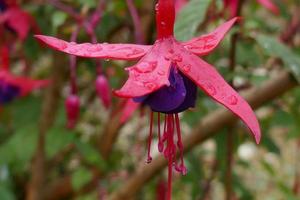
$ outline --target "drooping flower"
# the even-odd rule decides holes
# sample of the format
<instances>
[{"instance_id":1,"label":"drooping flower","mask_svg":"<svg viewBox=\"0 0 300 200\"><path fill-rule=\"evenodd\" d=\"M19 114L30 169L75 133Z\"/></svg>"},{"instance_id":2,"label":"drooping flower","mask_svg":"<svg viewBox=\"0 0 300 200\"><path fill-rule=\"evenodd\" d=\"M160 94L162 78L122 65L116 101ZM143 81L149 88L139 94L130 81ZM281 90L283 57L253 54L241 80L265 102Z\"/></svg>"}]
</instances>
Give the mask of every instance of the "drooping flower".
<instances>
[{"instance_id":1,"label":"drooping flower","mask_svg":"<svg viewBox=\"0 0 300 200\"><path fill-rule=\"evenodd\" d=\"M159 0L156 9L157 39L154 45L114 44L94 44L86 43L82 44L70 43L53 37L37 35L36 37L50 46L54 49L78 56L94 58L128 60L141 59L138 63L126 70L129 72L129 78L120 90L115 91L116 96L127 98L132 98L136 101L149 105L152 110L150 118L150 129L148 149L148 157L147 161L151 162L150 148L153 132L154 112L157 112L158 124L158 148L168 160L168 170L169 174L168 185L168 199L171 199L171 184L173 165L177 171L183 174L187 173L183 158L183 146L181 138L180 124L178 113L195 106L197 86L215 101L223 105L237 115L248 127L254 136L257 143L259 143L261 135L259 124L254 113L249 105L222 77L215 68L197 56L206 55L216 48L226 34L239 18L234 18L218 27L216 30L209 34L194 38L186 42L180 42L175 39L173 34L175 18L175 8L173 0ZM176 156L178 152L180 156L180 163L177 163ZM164 118L163 130L162 130L160 120Z\"/></svg>"},{"instance_id":2,"label":"drooping flower","mask_svg":"<svg viewBox=\"0 0 300 200\"><path fill-rule=\"evenodd\" d=\"M239 1L240 0L223 0L224 6L224 7L229 9L230 13L230 16L233 17L237 16ZM257 0L258 4L259 3L266 8L275 14L278 14L279 12L279 8L270 0Z\"/></svg>"},{"instance_id":3,"label":"drooping flower","mask_svg":"<svg viewBox=\"0 0 300 200\"><path fill-rule=\"evenodd\" d=\"M80 107L80 100L78 96L74 94L72 94L68 96L65 102L66 111L67 117L67 128L72 129L74 128L77 122L79 117Z\"/></svg>"},{"instance_id":4,"label":"drooping flower","mask_svg":"<svg viewBox=\"0 0 300 200\"><path fill-rule=\"evenodd\" d=\"M95 83L96 87L97 94L99 98L100 98L103 104L106 109L110 108L111 104L111 92L109 83L107 79L104 75L99 75L97 78Z\"/></svg>"},{"instance_id":5,"label":"drooping flower","mask_svg":"<svg viewBox=\"0 0 300 200\"><path fill-rule=\"evenodd\" d=\"M9 72L9 59L8 50L6 47L2 47L0 50L1 55L0 60L0 106L4 105L10 102L19 97L25 96L31 92L32 90L43 87L48 85L49 81L47 80L33 80L29 78L25 77L15 76Z\"/></svg>"},{"instance_id":6,"label":"drooping flower","mask_svg":"<svg viewBox=\"0 0 300 200\"><path fill-rule=\"evenodd\" d=\"M0 25L4 23L7 27L7 28L15 32L21 40L24 40L27 36L31 28L33 28L36 34L40 32L38 27L37 26L35 21L31 15L25 11L20 8L20 7L15 0L0 0Z\"/></svg>"}]
</instances>

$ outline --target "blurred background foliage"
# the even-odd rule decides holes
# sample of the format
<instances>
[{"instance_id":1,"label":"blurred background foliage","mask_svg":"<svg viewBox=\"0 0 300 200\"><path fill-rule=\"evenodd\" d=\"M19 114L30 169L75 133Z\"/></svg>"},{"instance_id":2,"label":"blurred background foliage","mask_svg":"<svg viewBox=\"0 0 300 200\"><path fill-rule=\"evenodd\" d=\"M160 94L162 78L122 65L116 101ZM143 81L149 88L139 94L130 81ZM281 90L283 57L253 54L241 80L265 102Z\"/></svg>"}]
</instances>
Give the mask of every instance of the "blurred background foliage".
<instances>
[{"instance_id":1,"label":"blurred background foliage","mask_svg":"<svg viewBox=\"0 0 300 200\"><path fill-rule=\"evenodd\" d=\"M115 111L120 100L113 98L113 107L107 111L96 96L94 84L96 77L96 66L94 60L78 58L77 78L81 103L81 113L79 122L74 130L66 129L64 101L69 89L68 64L68 56L57 53L40 45L30 33L24 43L18 42L17 48L23 51L30 66L30 75L38 77L50 77L53 70L58 69L63 80L59 88L59 95L55 97L58 105L52 108L55 113L53 123L46 128L44 151L39 153L40 126L47 95L46 88L27 97L17 100L2 108L0 115L0 200L30 199L28 193L35 171L33 167L37 155L44 153L43 193L49 196L42 199L76 199L80 200L107 199L109 195L119 190L135 171L145 165L148 128L147 108L137 112L123 125L118 127L118 136L107 156L100 153L99 141L109 126L114 126L111 113ZM226 174L228 166L227 159L231 156L232 178L232 192L231 199L250 200L289 200L300 199L300 90L296 88L269 102L257 110L257 115L260 121L263 135L261 144L257 145L240 122L229 128L225 126L222 131L194 148L184 156L189 170L186 176L177 175L174 181L173 200L206 199L226 199ZM241 28L237 27L230 32L216 51L205 58L215 65L227 80L233 80L234 85L241 93L252 87L258 87L266 81L283 70L289 71L295 80L300 80L300 28L285 40L283 39L291 27L292 19L299 17L300 7L298 0L274 0L280 9L280 13L275 15L254 1L244 1L242 14L243 20ZM190 0L178 15L175 30L178 40L185 40L200 34L207 33L228 18L228 13L223 14L223 3L219 0ZM96 30L98 42L121 43L135 43L133 23L125 0L111 0L106 2L101 21ZM68 40L76 24L76 20L47 1L25 0L19 2L22 8L34 17L43 34L56 36ZM183 113L181 117L183 134L188 135L203 117L220 107L199 91L197 106L194 110ZM154 8L155 0L135 0L134 4L139 12L142 22L142 27L147 43L151 44L155 40ZM127 75L124 69L129 63L117 61L101 61L112 88L120 88ZM166 172L162 170L146 184L132 199L158 199L159 184L165 184ZM95 0L64 0L63 3L70 6L84 17L94 10L99 2ZM230 39L236 32L239 36L236 53L236 67L233 73L229 68ZM12 69L18 68L22 64L17 54L11 55ZM79 33L78 42L86 42L90 40L87 34L82 29ZM45 191L60 181L64 184L50 194ZM234 133L230 148L227 142L228 128ZM59 195L62 190L68 190L67 196ZM158 155L157 150L153 147L153 154ZM229 148L234 152L230 156L228 152Z\"/></svg>"}]
</instances>

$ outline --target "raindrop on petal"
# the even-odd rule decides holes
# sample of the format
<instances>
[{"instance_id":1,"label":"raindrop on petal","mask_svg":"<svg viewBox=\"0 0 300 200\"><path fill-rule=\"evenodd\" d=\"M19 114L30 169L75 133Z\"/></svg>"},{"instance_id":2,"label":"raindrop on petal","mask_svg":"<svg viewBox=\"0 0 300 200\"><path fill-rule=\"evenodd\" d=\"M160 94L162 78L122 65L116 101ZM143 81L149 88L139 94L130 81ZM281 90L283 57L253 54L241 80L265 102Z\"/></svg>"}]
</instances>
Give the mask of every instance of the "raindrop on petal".
<instances>
[{"instance_id":1,"label":"raindrop on petal","mask_svg":"<svg viewBox=\"0 0 300 200\"><path fill-rule=\"evenodd\" d=\"M230 104L232 105L236 105L238 102L238 98L236 96L232 95L228 97L226 101Z\"/></svg>"},{"instance_id":2,"label":"raindrop on petal","mask_svg":"<svg viewBox=\"0 0 300 200\"><path fill-rule=\"evenodd\" d=\"M183 66L183 71L187 73L191 71L191 65L188 64Z\"/></svg>"}]
</instances>

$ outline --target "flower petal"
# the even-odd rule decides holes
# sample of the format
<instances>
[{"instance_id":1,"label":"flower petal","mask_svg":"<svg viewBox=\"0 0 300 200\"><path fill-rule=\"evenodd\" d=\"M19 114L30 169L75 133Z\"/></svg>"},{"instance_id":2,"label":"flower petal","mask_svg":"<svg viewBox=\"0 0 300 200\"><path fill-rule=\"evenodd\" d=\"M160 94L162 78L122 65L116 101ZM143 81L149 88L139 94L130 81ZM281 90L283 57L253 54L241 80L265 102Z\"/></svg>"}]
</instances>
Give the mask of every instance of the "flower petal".
<instances>
[{"instance_id":1,"label":"flower petal","mask_svg":"<svg viewBox=\"0 0 300 200\"><path fill-rule=\"evenodd\" d=\"M10 27L18 34L19 38L23 40L24 39L26 38L29 32L31 25L31 16L26 12L20 9L19 7L15 6L5 11L3 15L5 16L6 20L2 20L7 22L9 27Z\"/></svg>"},{"instance_id":2,"label":"flower petal","mask_svg":"<svg viewBox=\"0 0 300 200\"><path fill-rule=\"evenodd\" d=\"M179 71L173 67L171 68L171 72L169 78L170 86L165 86L161 88L157 91L153 93L151 93L148 97L143 103L149 105L152 110L152 111L164 113L171 113L170 111L174 110L180 106L184 101L187 94L183 78Z\"/></svg>"},{"instance_id":3,"label":"flower petal","mask_svg":"<svg viewBox=\"0 0 300 200\"><path fill-rule=\"evenodd\" d=\"M225 35L239 18L235 17L221 25L212 32L208 34L198 37L192 39L186 42L183 42L184 47L195 54L200 55L198 56L206 55L215 49L220 42L221 42Z\"/></svg>"},{"instance_id":4,"label":"flower petal","mask_svg":"<svg viewBox=\"0 0 300 200\"><path fill-rule=\"evenodd\" d=\"M126 69L129 71L129 77L127 81L124 85L120 90L115 91L115 94L120 97L131 98L140 97L153 92L157 90L165 85L169 85L169 80L168 80L170 72L171 64L170 59L166 59L165 56L168 52L168 47L172 47L171 41L165 39L165 40L157 42L146 56L141 59L137 64L132 67Z\"/></svg>"},{"instance_id":5,"label":"flower petal","mask_svg":"<svg viewBox=\"0 0 300 200\"><path fill-rule=\"evenodd\" d=\"M58 39L54 37L39 35L35 35L35 37L48 45L56 50L64 52L73 55L82 57L93 58L111 59L126 60L130 60L137 59L145 55L151 48L151 46L147 45L122 44L108 44L104 43L100 44L93 44L89 43L77 44L73 42L67 42L63 40Z\"/></svg>"},{"instance_id":6,"label":"flower petal","mask_svg":"<svg viewBox=\"0 0 300 200\"><path fill-rule=\"evenodd\" d=\"M136 110L139 108L140 104L141 103L137 103L132 100L133 99L128 99L125 104L121 112L120 121L121 125L122 124L126 123Z\"/></svg>"},{"instance_id":7,"label":"flower petal","mask_svg":"<svg viewBox=\"0 0 300 200\"><path fill-rule=\"evenodd\" d=\"M229 85L217 71L214 67L204 61L196 56L188 52L182 47L182 53L183 61L178 63L179 70L192 80L203 90L212 98L226 107L243 120L248 127L251 131L254 136L257 143L259 143L261 137L261 133L258 121L253 111L247 102Z\"/></svg>"},{"instance_id":8,"label":"flower petal","mask_svg":"<svg viewBox=\"0 0 300 200\"><path fill-rule=\"evenodd\" d=\"M2 80L8 83L16 86L20 88L21 92L20 96L24 96L31 92L32 90L47 86L50 82L49 80L35 80L25 77L16 77L6 71L2 71L4 70L0 71L0 80Z\"/></svg>"}]
</instances>

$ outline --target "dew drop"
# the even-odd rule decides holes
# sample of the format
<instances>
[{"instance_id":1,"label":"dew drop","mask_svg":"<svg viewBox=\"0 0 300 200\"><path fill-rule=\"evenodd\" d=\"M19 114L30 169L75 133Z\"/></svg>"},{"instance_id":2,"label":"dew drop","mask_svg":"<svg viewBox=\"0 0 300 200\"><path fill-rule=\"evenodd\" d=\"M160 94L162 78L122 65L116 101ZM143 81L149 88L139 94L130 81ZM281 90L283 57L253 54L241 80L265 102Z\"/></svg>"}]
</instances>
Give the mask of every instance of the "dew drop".
<instances>
[{"instance_id":1,"label":"dew drop","mask_svg":"<svg viewBox=\"0 0 300 200\"><path fill-rule=\"evenodd\" d=\"M209 83L205 85L205 88L208 93L213 96L217 94L217 90L216 89L212 84Z\"/></svg>"},{"instance_id":2,"label":"dew drop","mask_svg":"<svg viewBox=\"0 0 300 200\"><path fill-rule=\"evenodd\" d=\"M137 55L144 53L144 50L142 49L132 49L132 52L127 54L126 56L129 57Z\"/></svg>"},{"instance_id":3,"label":"dew drop","mask_svg":"<svg viewBox=\"0 0 300 200\"><path fill-rule=\"evenodd\" d=\"M167 25L166 24L166 22L162 21L161 24L163 26Z\"/></svg>"},{"instance_id":4,"label":"dew drop","mask_svg":"<svg viewBox=\"0 0 300 200\"><path fill-rule=\"evenodd\" d=\"M177 54L173 56L173 61L176 62L182 62L183 59L181 55Z\"/></svg>"},{"instance_id":5,"label":"dew drop","mask_svg":"<svg viewBox=\"0 0 300 200\"><path fill-rule=\"evenodd\" d=\"M61 42L59 46L60 50L63 50L67 48L68 46L66 42Z\"/></svg>"},{"instance_id":6,"label":"dew drop","mask_svg":"<svg viewBox=\"0 0 300 200\"><path fill-rule=\"evenodd\" d=\"M162 76L166 74L165 71L161 70L157 72L159 76L160 75Z\"/></svg>"},{"instance_id":7,"label":"dew drop","mask_svg":"<svg viewBox=\"0 0 300 200\"><path fill-rule=\"evenodd\" d=\"M149 82L147 83L145 83L145 87L146 87L150 90L154 90L156 87L157 86L153 83Z\"/></svg>"},{"instance_id":8,"label":"dew drop","mask_svg":"<svg viewBox=\"0 0 300 200\"><path fill-rule=\"evenodd\" d=\"M171 54L175 53L174 52L173 48L172 50L171 48L168 52Z\"/></svg>"},{"instance_id":9,"label":"dew drop","mask_svg":"<svg viewBox=\"0 0 300 200\"><path fill-rule=\"evenodd\" d=\"M86 50L89 52L94 53L94 52L98 52L102 50L102 47L99 45L92 45L88 46Z\"/></svg>"},{"instance_id":10,"label":"dew drop","mask_svg":"<svg viewBox=\"0 0 300 200\"><path fill-rule=\"evenodd\" d=\"M155 11L159 11L159 7L158 2L155 6Z\"/></svg>"},{"instance_id":11,"label":"dew drop","mask_svg":"<svg viewBox=\"0 0 300 200\"><path fill-rule=\"evenodd\" d=\"M74 48L70 48L72 49L69 49L69 53L71 54L75 54L79 51L78 50Z\"/></svg>"},{"instance_id":12,"label":"dew drop","mask_svg":"<svg viewBox=\"0 0 300 200\"><path fill-rule=\"evenodd\" d=\"M183 71L188 73L189 72L191 71L191 65L188 64L183 66Z\"/></svg>"},{"instance_id":13,"label":"dew drop","mask_svg":"<svg viewBox=\"0 0 300 200\"><path fill-rule=\"evenodd\" d=\"M232 95L227 98L227 102L232 105L237 105L238 101L238 98L236 96Z\"/></svg>"},{"instance_id":14,"label":"dew drop","mask_svg":"<svg viewBox=\"0 0 300 200\"><path fill-rule=\"evenodd\" d=\"M142 62L138 64L135 68L138 72L144 73L148 73L154 71L157 66L157 61L144 61L146 62Z\"/></svg>"}]
</instances>

